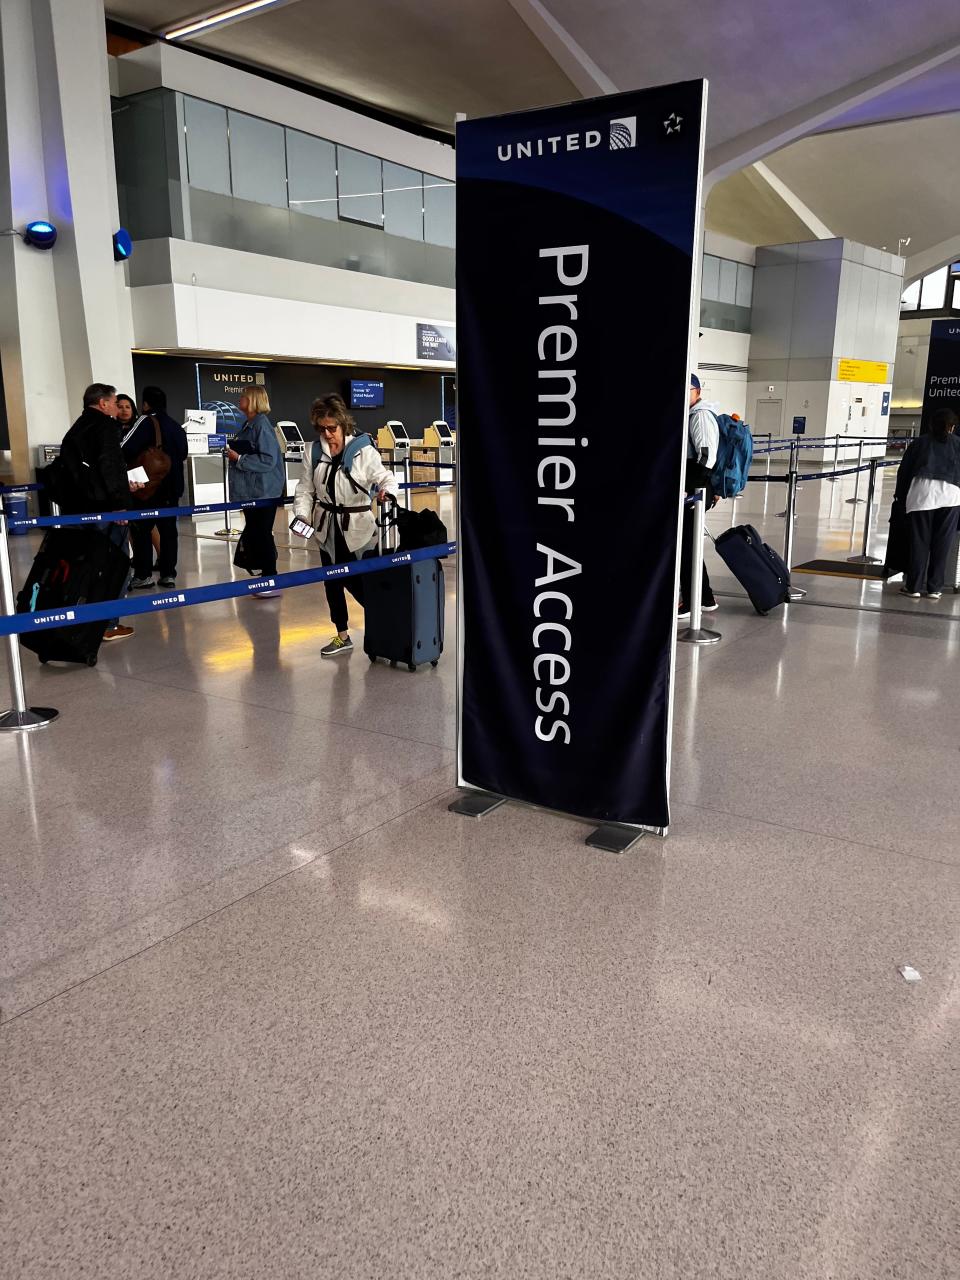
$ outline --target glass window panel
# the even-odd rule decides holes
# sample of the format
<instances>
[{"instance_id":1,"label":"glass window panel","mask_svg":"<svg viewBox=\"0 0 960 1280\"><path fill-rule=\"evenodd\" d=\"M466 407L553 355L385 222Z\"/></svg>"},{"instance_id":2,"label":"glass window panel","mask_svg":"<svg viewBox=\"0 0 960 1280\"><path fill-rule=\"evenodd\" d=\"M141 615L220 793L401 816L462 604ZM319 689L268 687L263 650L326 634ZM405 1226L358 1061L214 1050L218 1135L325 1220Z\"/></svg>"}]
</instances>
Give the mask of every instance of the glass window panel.
<instances>
[{"instance_id":1,"label":"glass window panel","mask_svg":"<svg viewBox=\"0 0 960 1280\"><path fill-rule=\"evenodd\" d=\"M334 221L338 218L336 149L333 143L289 128L286 132L289 203L291 210Z\"/></svg>"},{"instance_id":2,"label":"glass window panel","mask_svg":"<svg viewBox=\"0 0 960 1280\"><path fill-rule=\"evenodd\" d=\"M424 239L429 243L451 247L455 246L455 187L452 181L424 173Z\"/></svg>"},{"instance_id":3,"label":"glass window panel","mask_svg":"<svg viewBox=\"0 0 960 1280\"><path fill-rule=\"evenodd\" d=\"M719 276L720 262L717 257L710 255L704 255L701 291L703 298L707 300L717 300L719 295Z\"/></svg>"},{"instance_id":4,"label":"glass window panel","mask_svg":"<svg viewBox=\"0 0 960 1280\"><path fill-rule=\"evenodd\" d=\"M384 230L389 233L423 241L423 180L420 172L384 160L383 168Z\"/></svg>"},{"instance_id":5,"label":"glass window panel","mask_svg":"<svg viewBox=\"0 0 960 1280\"><path fill-rule=\"evenodd\" d=\"M225 195L230 195L230 168L226 108L185 95L184 100L184 119L189 185Z\"/></svg>"},{"instance_id":6,"label":"glass window panel","mask_svg":"<svg viewBox=\"0 0 960 1280\"><path fill-rule=\"evenodd\" d=\"M264 120L231 110L229 114L230 153L233 196L250 201L283 208L287 208L286 167L284 131L282 127Z\"/></svg>"},{"instance_id":7,"label":"glass window panel","mask_svg":"<svg viewBox=\"0 0 960 1280\"><path fill-rule=\"evenodd\" d=\"M920 310L940 309L944 307L946 292L947 268L943 268L923 278L920 299Z\"/></svg>"},{"instance_id":8,"label":"glass window panel","mask_svg":"<svg viewBox=\"0 0 960 1280\"><path fill-rule=\"evenodd\" d=\"M737 272L736 305L750 309L752 302L753 268L745 264L737 263Z\"/></svg>"},{"instance_id":9,"label":"glass window panel","mask_svg":"<svg viewBox=\"0 0 960 1280\"><path fill-rule=\"evenodd\" d=\"M737 263L726 259L720 259L720 271L719 288L717 300L722 302L736 304L737 282Z\"/></svg>"},{"instance_id":10,"label":"glass window panel","mask_svg":"<svg viewBox=\"0 0 960 1280\"><path fill-rule=\"evenodd\" d=\"M960 280L955 280L953 286L953 292L952 309L960 309Z\"/></svg>"},{"instance_id":11,"label":"glass window panel","mask_svg":"<svg viewBox=\"0 0 960 1280\"><path fill-rule=\"evenodd\" d=\"M903 293L901 299L901 310L917 310L919 306L921 283L919 280L911 284Z\"/></svg>"},{"instance_id":12,"label":"glass window panel","mask_svg":"<svg viewBox=\"0 0 960 1280\"><path fill-rule=\"evenodd\" d=\"M339 217L383 227L383 209L381 161L377 158L339 145L337 149L338 165L339 207Z\"/></svg>"}]
</instances>

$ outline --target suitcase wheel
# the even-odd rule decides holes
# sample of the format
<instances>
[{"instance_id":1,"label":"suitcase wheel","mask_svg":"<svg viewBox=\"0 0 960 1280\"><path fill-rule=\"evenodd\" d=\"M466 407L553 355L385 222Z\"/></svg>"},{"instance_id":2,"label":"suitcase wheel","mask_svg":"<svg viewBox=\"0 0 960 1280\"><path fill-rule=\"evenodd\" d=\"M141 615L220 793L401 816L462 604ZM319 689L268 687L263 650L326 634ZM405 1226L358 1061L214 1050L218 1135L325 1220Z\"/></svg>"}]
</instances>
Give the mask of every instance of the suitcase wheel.
<instances>
[{"instance_id":1,"label":"suitcase wheel","mask_svg":"<svg viewBox=\"0 0 960 1280\"><path fill-rule=\"evenodd\" d=\"M377 662L377 656L371 653L367 655L370 662L374 664Z\"/></svg>"},{"instance_id":2,"label":"suitcase wheel","mask_svg":"<svg viewBox=\"0 0 960 1280\"><path fill-rule=\"evenodd\" d=\"M96 666L98 659L96 655L91 655L93 656L89 656L85 659L85 663L88 668L92 668Z\"/></svg>"},{"instance_id":3,"label":"suitcase wheel","mask_svg":"<svg viewBox=\"0 0 960 1280\"><path fill-rule=\"evenodd\" d=\"M417 668L415 664L411 663L407 663L407 667L410 672L415 672Z\"/></svg>"},{"instance_id":4,"label":"suitcase wheel","mask_svg":"<svg viewBox=\"0 0 960 1280\"><path fill-rule=\"evenodd\" d=\"M40 658L40 664L43 665L47 665L47 664L49 660L45 658Z\"/></svg>"},{"instance_id":5,"label":"suitcase wheel","mask_svg":"<svg viewBox=\"0 0 960 1280\"><path fill-rule=\"evenodd\" d=\"M431 661L431 666L435 669L438 665L438 659Z\"/></svg>"},{"instance_id":6,"label":"suitcase wheel","mask_svg":"<svg viewBox=\"0 0 960 1280\"><path fill-rule=\"evenodd\" d=\"M398 663L394 660L390 660L390 665L391 669L396 669Z\"/></svg>"}]
</instances>

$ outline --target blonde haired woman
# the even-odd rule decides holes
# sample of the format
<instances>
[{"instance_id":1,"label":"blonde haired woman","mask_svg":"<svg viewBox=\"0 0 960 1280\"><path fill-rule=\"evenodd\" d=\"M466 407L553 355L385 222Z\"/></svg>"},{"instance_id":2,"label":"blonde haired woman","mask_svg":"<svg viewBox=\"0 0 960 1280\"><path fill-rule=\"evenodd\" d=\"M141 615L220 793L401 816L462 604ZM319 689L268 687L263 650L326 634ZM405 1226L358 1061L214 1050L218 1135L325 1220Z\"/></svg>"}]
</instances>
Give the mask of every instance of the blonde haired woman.
<instances>
[{"instance_id":1,"label":"blonde haired woman","mask_svg":"<svg viewBox=\"0 0 960 1280\"><path fill-rule=\"evenodd\" d=\"M248 420L239 433L230 440L226 453L229 463L229 482L230 500L234 502L283 497L286 489L286 468L273 425L269 419L270 405L265 388L257 386L248 389L239 401L239 407ZM253 574L258 571L267 577L275 574L277 567L277 550L273 535L276 505L255 508L244 512L245 526L233 563Z\"/></svg>"}]
</instances>

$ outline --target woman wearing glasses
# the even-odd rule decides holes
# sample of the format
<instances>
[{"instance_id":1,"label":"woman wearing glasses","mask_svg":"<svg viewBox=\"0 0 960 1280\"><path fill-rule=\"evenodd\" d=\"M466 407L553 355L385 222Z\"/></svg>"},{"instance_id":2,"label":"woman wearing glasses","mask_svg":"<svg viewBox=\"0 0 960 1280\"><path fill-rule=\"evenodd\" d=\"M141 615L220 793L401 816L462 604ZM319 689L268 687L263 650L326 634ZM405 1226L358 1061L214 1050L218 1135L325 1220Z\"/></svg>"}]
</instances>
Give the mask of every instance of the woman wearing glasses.
<instances>
[{"instance_id":1,"label":"woman wearing glasses","mask_svg":"<svg viewBox=\"0 0 960 1280\"><path fill-rule=\"evenodd\" d=\"M311 408L311 420L320 438L311 451L305 451L303 476L298 484L294 501L294 514L315 528L323 565L343 563L377 554L377 525L370 506L373 496L380 505L390 496L397 496L398 486L395 477L385 466L369 434L357 434L355 423L340 395L332 394L316 399ZM322 657L336 657L352 652L345 589L362 605L364 578L360 576L324 583L328 605L337 634L321 651Z\"/></svg>"}]
</instances>

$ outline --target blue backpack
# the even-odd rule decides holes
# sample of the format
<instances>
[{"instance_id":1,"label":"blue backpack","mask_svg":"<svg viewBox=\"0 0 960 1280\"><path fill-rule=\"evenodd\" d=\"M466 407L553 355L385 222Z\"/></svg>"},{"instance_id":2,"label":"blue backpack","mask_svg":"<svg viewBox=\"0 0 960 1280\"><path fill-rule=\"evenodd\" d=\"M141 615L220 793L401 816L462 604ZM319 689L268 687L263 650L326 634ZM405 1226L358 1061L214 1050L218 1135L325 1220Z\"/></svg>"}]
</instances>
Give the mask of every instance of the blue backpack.
<instances>
[{"instance_id":1,"label":"blue backpack","mask_svg":"<svg viewBox=\"0 0 960 1280\"><path fill-rule=\"evenodd\" d=\"M737 497L745 487L753 455L753 443L750 428L746 423L726 414L719 414L717 418L719 430L719 441L716 461L711 474L711 485L717 496L723 498Z\"/></svg>"}]
</instances>

